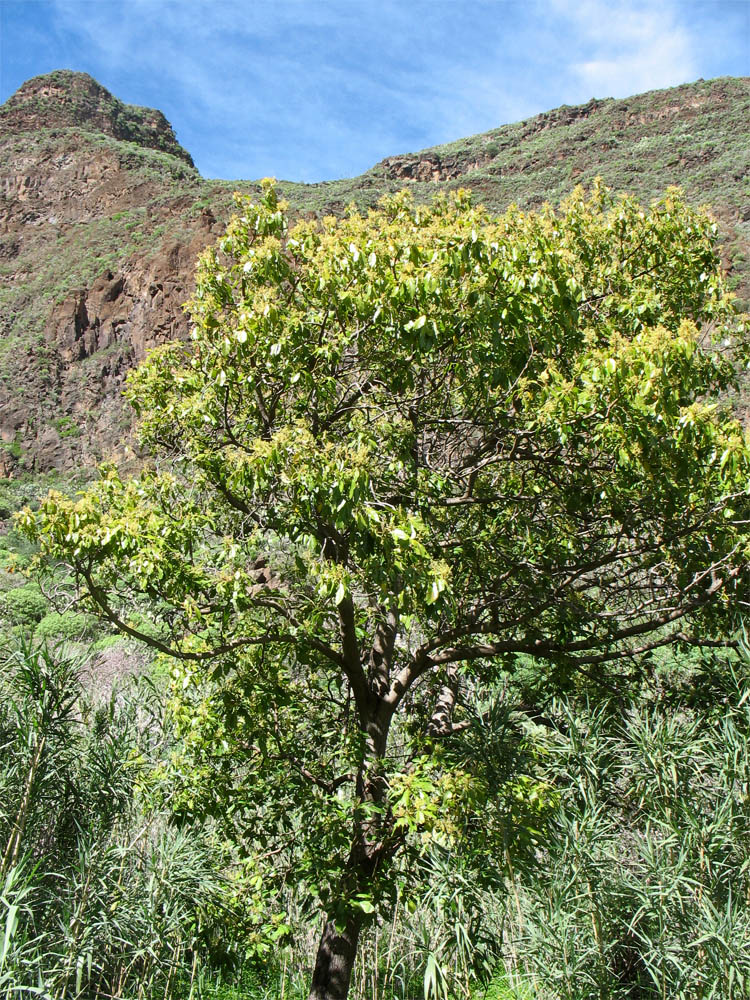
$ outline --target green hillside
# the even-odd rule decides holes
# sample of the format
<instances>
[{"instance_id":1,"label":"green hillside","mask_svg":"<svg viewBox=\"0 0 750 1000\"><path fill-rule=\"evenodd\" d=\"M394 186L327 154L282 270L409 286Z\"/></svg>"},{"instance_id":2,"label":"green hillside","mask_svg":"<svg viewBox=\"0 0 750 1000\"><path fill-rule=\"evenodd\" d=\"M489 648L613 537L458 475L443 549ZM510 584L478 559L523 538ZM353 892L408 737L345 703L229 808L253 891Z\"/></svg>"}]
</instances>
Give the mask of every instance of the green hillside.
<instances>
[{"instance_id":1,"label":"green hillside","mask_svg":"<svg viewBox=\"0 0 750 1000\"><path fill-rule=\"evenodd\" d=\"M62 71L29 81L0 108L0 207L5 221L0 238L0 436L6 445L0 457L4 470L62 468L115 453L127 419L119 401L120 375L165 337L185 335L185 323L179 308L192 283L193 261L201 248L218 237L233 209L233 191L258 192L257 182L203 180L160 112L124 105L88 76ZM437 191L468 187L489 209L501 211L513 202L524 210L559 201L577 184L589 185L597 175L617 191L628 191L646 203L676 183L692 204L707 204L720 225L723 262L742 308L750 299L750 79L725 78L698 82L621 100L605 100L559 109L442 146L387 158L359 177L315 184L280 183L294 213L305 215L341 214L351 201L361 208L375 205L385 193L408 187L417 200L429 200ZM124 290L115 307L101 307L95 282L120 282ZM62 438L55 423L64 417L76 431ZM166 286L171 294L155 299L150 289ZM18 357L25 359L20 379Z\"/></svg>"}]
</instances>

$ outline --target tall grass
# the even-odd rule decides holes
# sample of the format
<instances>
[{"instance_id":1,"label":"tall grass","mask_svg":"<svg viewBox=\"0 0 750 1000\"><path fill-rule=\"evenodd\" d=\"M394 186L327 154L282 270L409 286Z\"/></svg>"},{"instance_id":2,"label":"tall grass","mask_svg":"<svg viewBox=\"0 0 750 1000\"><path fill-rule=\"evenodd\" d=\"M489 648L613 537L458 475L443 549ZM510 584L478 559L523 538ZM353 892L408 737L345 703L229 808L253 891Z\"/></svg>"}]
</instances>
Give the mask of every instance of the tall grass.
<instances>
[{"instance_id":1,"label":"tall grass","mask_svg":"<svg viewBox=\"0 0 750 1000\"><path fill-rule=\"evenodd\" d=\"M544 736L548 773L562 792L561 804L536 871L526 872L517 888L522 900L522 918L509 909L506 927L509 961L516 982L531 983L539 997L572 1000L658 1000L738 1000L750 996L750 707L741 687L721 712L708 717L693 710L633 709L623 718L602 708L583 717L566 706L557 706L557 728Z\"/></svg>"},{"instance_id":2,"label":"tall grass","mask_svg":"<svg viewBox=\"0 0 750 1000\"><path fill-rule=\"evenodd\" d=\"M0 996L10 997L29 990L54 998L171 996L177 983L188 992L201 964L212 962L218 968L236 944L230 929L235 914L227 902L227 855L207 831L174 829L163 812L142 809L139 784L168 749L158 692L145 682L128 696L116 695L96 706L87 699L79 680L81 659L62 648L26 644L11 652L0 669L0 888Z\"/></svg>"}]
</instances>

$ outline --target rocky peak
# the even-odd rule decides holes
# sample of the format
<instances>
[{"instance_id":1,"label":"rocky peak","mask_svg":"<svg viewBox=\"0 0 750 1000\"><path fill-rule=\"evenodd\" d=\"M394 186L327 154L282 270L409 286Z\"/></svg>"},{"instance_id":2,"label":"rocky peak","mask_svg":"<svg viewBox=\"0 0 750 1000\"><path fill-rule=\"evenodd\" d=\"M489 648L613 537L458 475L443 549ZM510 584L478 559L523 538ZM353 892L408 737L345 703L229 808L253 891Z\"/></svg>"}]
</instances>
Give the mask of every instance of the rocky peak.
<instances>
[{"instance_id":1,"label":"rocky peak","mask_svg":"<svg viewBox=\"0 0 750 1000\"><path fill-rule=\"evenodd\" d=\"M37 131L41 129L79 128L85 131L103 133L119 140L128 141L173 155L194 167L191 156L177 141L171 125L159 110L124 104L86 73L60 70L33 78L22 85L0 108L0 134L8 134Z\"/></svg>"}]
</instances>

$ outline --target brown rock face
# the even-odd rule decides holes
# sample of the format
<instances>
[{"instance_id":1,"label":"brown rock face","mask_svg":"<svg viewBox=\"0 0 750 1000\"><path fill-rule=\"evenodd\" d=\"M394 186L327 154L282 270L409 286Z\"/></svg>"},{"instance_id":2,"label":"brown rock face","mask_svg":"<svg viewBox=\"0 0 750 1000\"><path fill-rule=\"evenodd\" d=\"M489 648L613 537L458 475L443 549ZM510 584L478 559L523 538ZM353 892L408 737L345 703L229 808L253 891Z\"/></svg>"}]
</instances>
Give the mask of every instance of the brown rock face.
<instances>
[{"instance_id":1,"label":"brown rock face","mask_svg":"<svg viewBox=\"0 0 750 1000\"><path fill-rule=\"evenodd\" d=\"M443 156L434 152L427 152L421 155L409 155L389 157L383 160L380 165L383 169L387 177L400 181L440 182L454 179L470 171L475 170L489 161L490 156L478 157L468 160L453 156Z\"/></svg>"},{"instance_id":2,"label":"brown rock face","mask_svg":"<svg viewBox=\"0 0 750 1000\"><path fill-rule=\"evenodd\" d=\"M105 458L126 461L131 443L131 416L121 396L126 373L155 345L186 334L186 319L181 305L189 295L196 256L222 230L210 212L190 209L203 183L160 112L124 106L87 75L62 72L28 81L0 110L0 293L11 307L0 315L0 464L0 475L92 464Z\"/></svg>"},{"instance_id":3,"label":"brown rock face","mask_svg":"<svg viewBox=\"0 0 750 1000\"><path fill-rule=\"evenodd\" d=\"M106 269L88 288L79 289L54 306L44 327L42 346L19 362L28 385L21 401L12 387L0 386L0 434L5 442L21 441L27 455L27 466L39 470L71 468L80 464L93 464L105 458L125 464L132 456L132 416L122 396L126 374L152 347L187 335L187 318L182 307L192 288L192 275L196 258L206 244L215 240L219 230L204 222L187 241L168 244L148 258L133 257L118 274ZM3 473L8 476L15 464L5 459Z\"/></svg>"}]
</instances>

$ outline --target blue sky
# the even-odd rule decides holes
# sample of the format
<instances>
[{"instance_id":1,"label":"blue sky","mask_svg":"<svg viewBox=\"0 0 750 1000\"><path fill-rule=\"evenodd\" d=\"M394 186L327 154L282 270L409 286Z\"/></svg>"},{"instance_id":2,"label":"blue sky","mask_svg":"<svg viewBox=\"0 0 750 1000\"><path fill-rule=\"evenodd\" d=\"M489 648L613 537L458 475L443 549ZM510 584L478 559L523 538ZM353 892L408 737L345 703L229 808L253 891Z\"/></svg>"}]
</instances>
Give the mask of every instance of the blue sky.
<instances>
[{"instance_id":1,"label":"blue sky","mask_svg":"<svg viewBox=\"0 0 750 1000\"><path fill-rule=\"evenodd\" d=\"M86 71L124 101L162 109L205 176L248 179L268 175L309 182L355 175L388 155L415 150L493 128L560 105L581 103L592 97L619 97L702 78L750 74L750 0L460 0L150 0L0 0L0 101L4 101L26 78L58 68Z\"/></svg>"}]
</instances>

